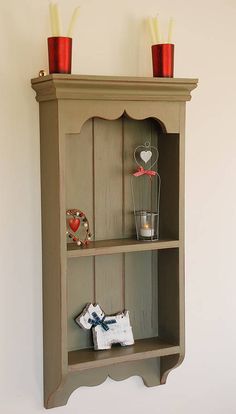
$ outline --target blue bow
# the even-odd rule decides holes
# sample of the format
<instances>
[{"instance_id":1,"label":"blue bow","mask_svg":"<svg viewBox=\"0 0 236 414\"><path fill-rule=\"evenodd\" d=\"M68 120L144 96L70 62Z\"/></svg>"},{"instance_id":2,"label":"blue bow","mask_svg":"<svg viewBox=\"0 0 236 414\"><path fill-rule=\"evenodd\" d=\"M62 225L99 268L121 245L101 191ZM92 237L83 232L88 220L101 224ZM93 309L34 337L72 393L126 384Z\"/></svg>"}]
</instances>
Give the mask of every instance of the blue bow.
<instances>
[{"instance_id":1,"label":"blue bow","mask_svg":"<svg viewBox=\"0 0 236 414\"><path fill-rule=\"evenodd\" d=\"M88 322L92 324L93 327L95 327L99 325L106 331L110 330L109 329L109 324L113 324L117 322L116 321L115 319L110 319L112 320L105 321L106 316L104 314L104 317L102 318L99 317L96 312L93 312L92 315L94 319L89 318L88 321Z\"/></svg>"}]
</instances>

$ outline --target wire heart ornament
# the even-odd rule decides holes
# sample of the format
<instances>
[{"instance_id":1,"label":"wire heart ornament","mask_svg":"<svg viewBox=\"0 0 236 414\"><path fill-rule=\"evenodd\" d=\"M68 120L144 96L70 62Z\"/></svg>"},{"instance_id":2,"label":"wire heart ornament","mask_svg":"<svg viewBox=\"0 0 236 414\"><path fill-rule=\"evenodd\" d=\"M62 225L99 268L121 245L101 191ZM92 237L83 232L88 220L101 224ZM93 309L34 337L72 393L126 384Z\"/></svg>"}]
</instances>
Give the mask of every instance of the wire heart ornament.
<instances>
[{"instance_id":1,"label":"wire heart ornament","mask_svg":"<svg viewBox=\"0 0 236 414\"><path fill-rule=\"evenodd\" d=\"M146 167L146 164L151 160L151 164L148 168L151 170L157 162L159 157L159 153L157 148L156 147L151 145L149 141L146 141L144 145L140 145L135 148L134 153L134 159L138 167L142 168Z\"/></svg>"}]
</instances>

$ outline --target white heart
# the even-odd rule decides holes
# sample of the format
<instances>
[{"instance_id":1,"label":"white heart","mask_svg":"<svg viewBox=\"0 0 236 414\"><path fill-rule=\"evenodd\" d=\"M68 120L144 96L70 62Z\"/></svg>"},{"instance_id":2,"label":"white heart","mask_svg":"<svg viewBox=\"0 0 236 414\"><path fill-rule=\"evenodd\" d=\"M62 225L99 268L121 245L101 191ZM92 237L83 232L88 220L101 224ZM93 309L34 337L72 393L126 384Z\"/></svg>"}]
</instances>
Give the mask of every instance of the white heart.
<instances>
[{"instance_id":1,"label":"white heart","mask_svg":"<svg viewBox=\"0 0 236 414\"><path fill-rule=\"evenodd\" d=\"M152 151L148 150L150 151L141 151L140 154L140 158L146 163L151 159L152 155Z\"/></svg>"}]
</instances>

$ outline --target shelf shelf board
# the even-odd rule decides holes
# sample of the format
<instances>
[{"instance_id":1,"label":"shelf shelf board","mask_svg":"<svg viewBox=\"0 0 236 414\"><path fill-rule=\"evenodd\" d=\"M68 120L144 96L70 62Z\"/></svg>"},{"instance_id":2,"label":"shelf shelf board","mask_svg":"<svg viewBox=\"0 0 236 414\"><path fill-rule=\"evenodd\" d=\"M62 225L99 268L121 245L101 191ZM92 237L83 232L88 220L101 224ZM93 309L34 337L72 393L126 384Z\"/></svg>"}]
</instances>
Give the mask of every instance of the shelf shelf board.
<instances>
[{"instance_id":1,"label":"shelf shelf board","mask_svg":"<svg viewBox=\"0 0 236 414\"><path fill-rule=\"evenodd\" d=\"M96 351L93 349L86 349L75 351L68 352L68 369L70 372L86 370L87 369L97 368L125 362L141 360L170 355L179 354L181 348L177 345L169 344L157 337L158 338L151 338L136 340L134 345L130 346L122 347L118 345L113 346L110 350Z\"/></svg>"},{"instance_id":2,"label":"shelf shelf board","mask_svg":"<svg viewBox=\"0 0 236 414\"><path fill-rule=\"evenodd\" d=\"M179 240L167 240L149 241L151 242L143 241L138 241L134 239L115 239L113 240L91 241L89 245L83 248L79 248L76 244L72 243L67 243L67 257L69 258L78 257L93 256L114 254L119 253L123 253L144 251L148 251L162 249L179 248Z\"/></svg>"}]
</instances>

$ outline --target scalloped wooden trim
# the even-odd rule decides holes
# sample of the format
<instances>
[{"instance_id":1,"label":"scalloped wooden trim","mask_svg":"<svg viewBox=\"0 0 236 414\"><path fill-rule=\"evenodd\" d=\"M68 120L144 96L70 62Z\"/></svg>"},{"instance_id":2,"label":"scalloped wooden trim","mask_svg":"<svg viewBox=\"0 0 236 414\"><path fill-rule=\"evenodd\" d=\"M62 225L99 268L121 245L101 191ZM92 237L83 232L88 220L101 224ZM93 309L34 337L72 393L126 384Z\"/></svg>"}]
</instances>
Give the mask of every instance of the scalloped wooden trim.
<instances>
[{"instance_id":1,"label":"scalloped wooden trim","mask_svg":"<svg viewBox=\"0 0 236 414\"><path fill-rule=\"evenodd\" d=\"M160 358L153 358L142 361L135 361L112 365L108 367L91 369L80 372L69 373L64 376L58 388L47 397L45 397L45 408L53 408L66 405L72 393L77 389L82 386L90 387L99 385L105 382L108 377L115 381L121 381L136 376L141 377L145 386L150 387L161 385L159 372Z\"/></svg>"},{"instance_id":2,"label":"scalloped wooden trim","mask_svg":"<svg viewBox=\"0 0 236 414\"><path fill-rule=\"evenodd\" d=\"M162 357L161 361L160 378L160 382L162 385L166 383L168 375L170 374L170 372L182 364L185 355L184 354L176 355L178 354L174 355L173 355Z\"/></svg>"},{"instance_id":3,"label":"scalloped wooden trim","mask_svg":"<svg viewBox=\"0 0 236 414\"><path fill-rule=\"evenodd\" d=\"M113 366L101 368L91 369L81 372L68 373L63 378L57 389L48 396L45 400L45 408L53 408L66 405L72 393L81 386L86 386L90 387L99 385L105 382L108 377L115 381L121 381L136 376L141 378L145 386L152 387L165 384L168 376L171 371L179 366L183 361L184 355L177 354L143 361L139 361L117 364Z\"/></svg>"},{"instance_id":4,"label":"scalloped wooden trim","mask_svg":"<svg viewBox=\"0 0 236 414\"><path fill-rule=\"evenodd\" d=\"M59 102L59 117L64 119L62 123L63 127L60 131L62 135L67 134L76 134L80 132L84 124L91 118L99 118L110 121L118 119L125 115L134 120L139 120L152 119L159 124L163 132L174 133L179 133L181 127L179 119L180 106L185 104L184 103L174 102L152 102L144 101L141 106L139 102L111 101L108 106L107 102L101 101L75 101L63 100ZM70 112L70 119L68 123L66 118L63 114ZM170 108L172 113L172 117L168 116Z\"/></svg>"}]
</instances>

